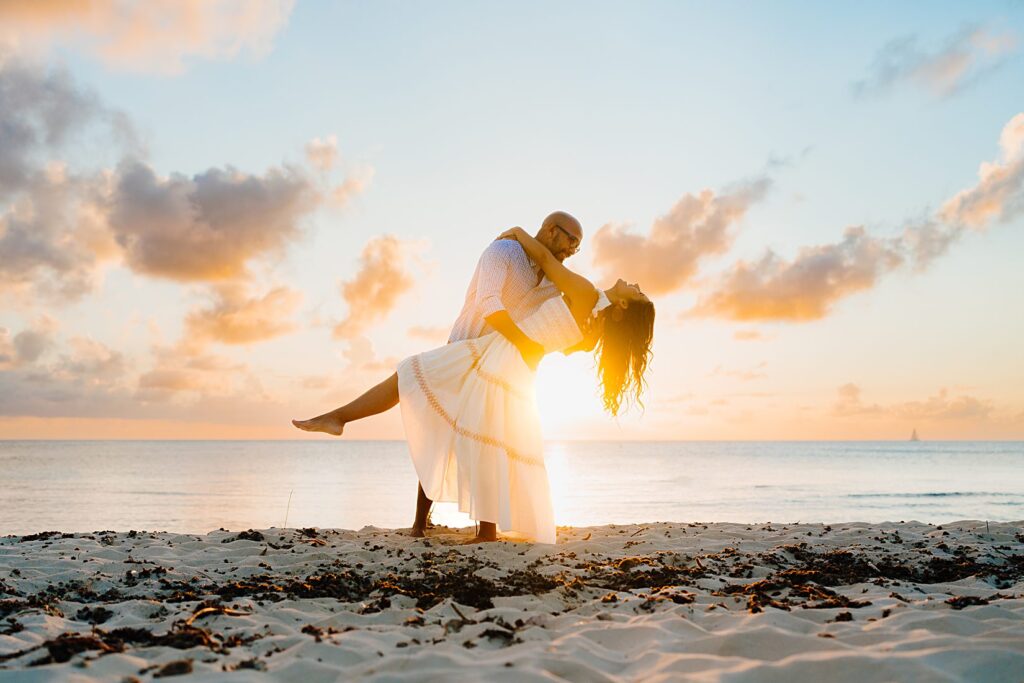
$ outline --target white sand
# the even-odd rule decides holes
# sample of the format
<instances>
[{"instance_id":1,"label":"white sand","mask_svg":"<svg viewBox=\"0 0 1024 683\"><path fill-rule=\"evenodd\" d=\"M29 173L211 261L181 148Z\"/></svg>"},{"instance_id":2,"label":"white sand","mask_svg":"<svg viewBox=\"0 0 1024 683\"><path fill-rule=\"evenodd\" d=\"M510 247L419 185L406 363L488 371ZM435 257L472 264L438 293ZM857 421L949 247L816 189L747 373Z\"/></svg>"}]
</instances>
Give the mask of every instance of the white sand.
<instances>
[{"instance_id":1,"label":"white sand","mask_svg":"<svg viewBox=\"0 0 1024 683\"><path fill-rule=\"evenodd\" d=\"M426 541L388 530L261 530L264 540L236 540L238 533L219 530L205 536L141 532L103 532L30 540L0 537L0 681L152 680L169 663L192 671L189 680L273 680L310 682L344 680L643 681L1024 681L1024 539L1020 524L963 521L938 527L913 522L873 524L657 524L560 529L557 547L508 542L458 546L471 530L434 529ZM988 604L950 605L953 596L974 596ZM203 599L220 608L197 614ZM756 612L758 601L777 601Z\"/></svg>"}]
</instances>

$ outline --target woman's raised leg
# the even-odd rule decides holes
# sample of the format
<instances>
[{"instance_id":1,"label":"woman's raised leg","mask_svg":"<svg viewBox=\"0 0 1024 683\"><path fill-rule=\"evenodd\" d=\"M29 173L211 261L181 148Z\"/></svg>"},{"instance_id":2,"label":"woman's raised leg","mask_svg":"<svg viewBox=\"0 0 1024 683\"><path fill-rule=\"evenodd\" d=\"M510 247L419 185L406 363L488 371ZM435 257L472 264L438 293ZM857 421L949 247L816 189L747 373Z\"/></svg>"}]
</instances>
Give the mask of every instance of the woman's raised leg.
<instances>
[{"instance_id":1,"label":"woman's raised leg","mask_svg":"<svg viewBox=\"0 0 1024 683\"><path fill-rule=\"evenodd\" d=\"M316 432L323 432L337 436L342 434L346 423L385 412L399 403L398 378L396 373L370 389L351 402L322 415L306 420L292 420L293 425L302 430Z\"/></svg>"}]
</instances>

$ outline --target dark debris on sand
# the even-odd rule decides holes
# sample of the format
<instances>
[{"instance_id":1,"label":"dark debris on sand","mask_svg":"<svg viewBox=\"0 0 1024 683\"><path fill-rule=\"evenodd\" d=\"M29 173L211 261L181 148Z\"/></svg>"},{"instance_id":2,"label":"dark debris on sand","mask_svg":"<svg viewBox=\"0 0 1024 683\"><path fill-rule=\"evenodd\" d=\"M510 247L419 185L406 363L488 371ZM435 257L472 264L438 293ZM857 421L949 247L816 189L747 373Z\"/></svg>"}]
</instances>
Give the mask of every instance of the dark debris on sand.
<instances>
[{"instance_id":1,"label":"dark debris on sand","mask_svg":"<svg viewBox=\"0 0 1024 683\"><path fill-rule=\"evenodd\" d=\"M445 623L445 635L469 624L489 623L479 636L504 646L520 642L517 633L526 625L489 618L474 620L462 615L457 604L488 610L499 597L556 594L566 610L594 602L616 609L624 592L640 599L630 603L639 613L694 603L699 592L722 598L746 599L746 609L752 613L773 609L838 609L834 622L852 621L853 611L872 603L843 596L835 588L864 583L887 585L952 583L974 576L999 590L1024 579L1024 553L1000 545L983 551L967 546L951 547L940 538L908 544L895 533L874 537L880 546L817 550L806 542L782 545L765 552L745 553L734 547L695 555L661 551L620 557L588 556L583 560L570 550L552 553L515 568L465 551L426 544L392 550L366 541L365 550L385 554L370 562L347 562L340 558L318 565L316 571L303 577L275 573L270 564L259 563L266 572L242 578L184 575L152 563L128 559L124 562L139 567L111 580L119 587L97 592L90 582L64 580L26 596L10 583L0 583L0 634L9 635L25 629L16 617L31 611L72 619L92 628L87 633L65 633L27 649L0 656L0 664L37 652L29 666L66 662L81 652L103 654L156 646L185 650L198 647L220 655L264 637L264 632L247 635L220 633L195 623L211 615L243 615L225 603L244 597L258 602L325 598L356 605L359 613L367 614L390 608L396 596L412 597L418 610L427 610L449 599L460 618ZM172 614L167 605L194 603L189 619L180 618L158 632L142 627L102 628L114 616L113 604L142 597L163 604L154 617ZM1016 596L997 593L987 596L953 596L944 602L956 610ZM260 532L249 529L220 542L250 541L294 553L291 543L275 545ZM294 531L297 541L326 543L332 532L311 528ZM152 670L153 676L171 676L192 668L187 658ZM319 641L339 632L335 628L306 625L301 631ZM50 543L60 532L44 532L21 538L18 542ZM265 664L254 658L231 668L265 670ZM97 542L119 542L111 532L98 532ZM423 612L407 620L407 625L424 626ZM894 591L889 596L907 603L908 599ZM646 542L623 541L634 549ZM551 566L567 568L552 573ZM8 581L19 575L12 569Z\"/></svg>"}]
</instances>

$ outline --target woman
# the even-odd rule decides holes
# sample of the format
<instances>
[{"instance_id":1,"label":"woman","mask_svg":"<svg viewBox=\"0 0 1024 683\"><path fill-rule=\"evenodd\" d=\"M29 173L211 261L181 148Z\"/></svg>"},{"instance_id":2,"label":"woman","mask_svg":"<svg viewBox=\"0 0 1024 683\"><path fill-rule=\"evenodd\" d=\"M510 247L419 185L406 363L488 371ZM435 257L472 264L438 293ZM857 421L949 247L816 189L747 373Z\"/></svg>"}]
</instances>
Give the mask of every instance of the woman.
<instances>
[{"instance_id":1,"label":"woman","mask_svg":"<svg viewBox=\"0 0 1024 683\"><path fill-rule=\"evenodd\" d=\"M460 341L402 360L394 377L377 387L396 381L408 444L421 486L429 501L453 501L473 519L481 522L481 533L476 540L495 540L494 525L525 534L540 543L555 543L555 526L544 459L539 416L534 399L534 371L526 364L517 348L497 331L479 338ZM519 227L502 233L500 238L516 239L563 295L548 300L518 325L525 334L544 346L545 353L594 349L605 409L614 416L631 400L639 403L650 353L654 319L654 304L635 286L620 280L610 289L600 292L587 279L567 269L543 245ZM373 403L373 390L335 412L330 432L340 434L345 423L392 407ZM421 536L426 524L426 511L419 505L412 533ZM319 419L292 422L299 428L326 431Z\"/></svg>"}]
</instances>

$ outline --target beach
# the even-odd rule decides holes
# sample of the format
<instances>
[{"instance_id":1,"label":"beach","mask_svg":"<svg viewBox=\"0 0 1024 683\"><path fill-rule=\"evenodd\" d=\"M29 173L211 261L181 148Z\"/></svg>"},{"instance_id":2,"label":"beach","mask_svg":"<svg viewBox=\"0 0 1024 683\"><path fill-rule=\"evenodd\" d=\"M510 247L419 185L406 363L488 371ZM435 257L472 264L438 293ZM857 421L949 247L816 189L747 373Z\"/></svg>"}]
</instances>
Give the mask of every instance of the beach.
<instances>
[{"instance_id":1,"label":"beach","mask_svg":"<svg viewBox=\"0 0 1024 683\"><path fill-rule=\"evenodd\" d=\"M803 524L676 523L559 527L557 545L537 545L514 540L466 545L474 529L431 528L426 539L414 539L397 530L366 527L357 531L321 528L225 530L196 534L140 531L48 532L0 538L0 681L142 681L179 675L195 680L333 681L337 680L692 681L1021 681L1024 670L1024 535L1021 522L956 521L940 525L904 521L888 523Z\"/></svg>"}]
</instances>

